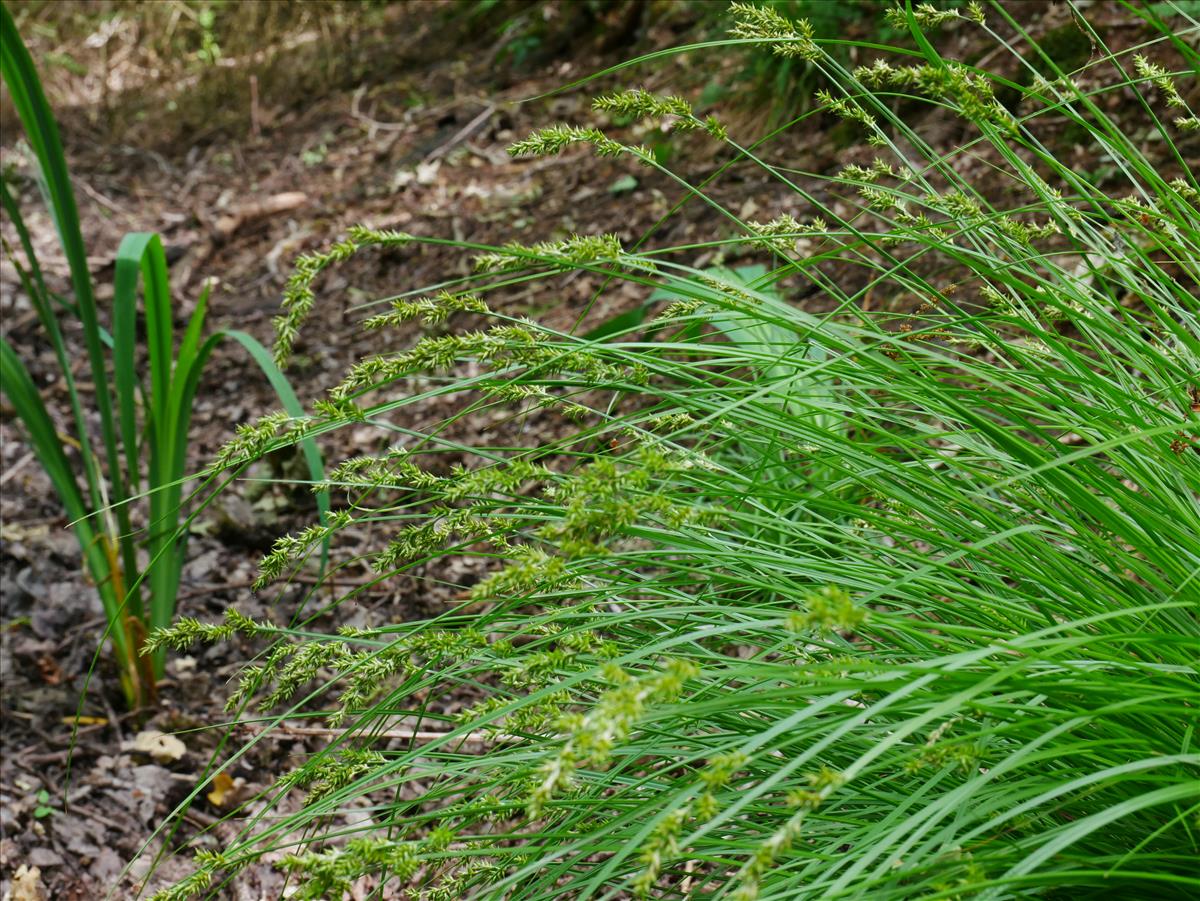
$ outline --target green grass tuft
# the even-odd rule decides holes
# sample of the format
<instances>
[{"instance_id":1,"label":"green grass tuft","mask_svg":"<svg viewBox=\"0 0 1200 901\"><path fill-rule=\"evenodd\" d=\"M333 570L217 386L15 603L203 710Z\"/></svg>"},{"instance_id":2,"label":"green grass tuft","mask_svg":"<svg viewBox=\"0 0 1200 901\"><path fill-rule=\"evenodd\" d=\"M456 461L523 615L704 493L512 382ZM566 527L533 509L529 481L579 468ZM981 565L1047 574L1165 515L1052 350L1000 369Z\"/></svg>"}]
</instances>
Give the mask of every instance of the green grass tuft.
<instances>
[{"instance_id":1,"label":"green grass tuft","mask_svg":"<svg viewBox=\"0 0 1200 901\"><path fill-rule=\"evenodd\" d=\"M452 333L359 365L315 418L312 429L388 424L421 403L455 394L479 409L572 417L560 441L524 448L457 445L437 430L404 437L403 451L346 463L331 478L349 500L338 522L389 533L370 561L382 577L457 555L492 564L459 606L429 620L329 635L284 629L232 699L235 710L257 698L279 719L321 705L337 737L267 793L268 804L220 854L199 860L199 885L285 847L300 898L339 897L368 877L427 898L821 898L1192 897L1199 890L1200 766L1195 713L1200 701L1200 194L1173 120L1191 114L1157 81L1197 67L1195 22L1141 40L1163 71L1101 50L1082 74L1035 78L1011 108L994 99L999 77L937 53L924 27L979 29L1016 61L1026 49L1003 43L1003 7L969 5L951 22L940 11L899 11L914 45L850 72L804 27L782 35L769 15L736 10L738 34L798 45L819 73L830 109L855 120L883 160L816 179L773 164L770 143L745 148L716 127L692 134L772 176L797 213L749 223L636 148L617 147L618 159L659 169L692 197L723 212L728 231L698 245L630 249L595 238L532 246L468 247L485 265L444 293L398 309L449 321ZM500 288L595 272L646 292L647 309L578 338L480 306ZM1053 145L1063 122L1087 133L1091 153L1122 173L1119 191L1100 192ZM940 118L960 117L968 136L944 148L895 113L896 100ZM263 578L284 578L320 534L311 531L276 549ZM610 150L575 124L518 144L522 152L549 153L576 139ZM688 117L685 105L635 94L638 110ZM746 265L697 269L695 256L718 248ZM278 422L247 429L245 449L280 439ZM461 331L452 316L466 310L489 321L482 331ZM466 454L467 465L447 472L434 464L443 452ZM812 289L827 301L816 314L791 299ZM272 813L287 793L302 791L296 813ZM158 640L182 642L205 631L192 624ZM481 700L457 712L445 701L464 694Z\"/></svg>"}]
</instances>

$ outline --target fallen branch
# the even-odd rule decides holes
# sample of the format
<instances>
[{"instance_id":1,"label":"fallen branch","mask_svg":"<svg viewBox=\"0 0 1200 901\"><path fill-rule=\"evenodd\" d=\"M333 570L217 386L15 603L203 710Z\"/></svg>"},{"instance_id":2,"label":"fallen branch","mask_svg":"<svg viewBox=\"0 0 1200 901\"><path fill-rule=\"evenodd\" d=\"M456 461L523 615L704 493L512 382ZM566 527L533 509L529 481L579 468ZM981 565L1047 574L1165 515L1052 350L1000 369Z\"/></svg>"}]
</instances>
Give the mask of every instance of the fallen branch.
<instances>
[{"instance_id":1,"label":"fallen branch","mask_svg":"<svg viewBox=\"0 0 1200 901\"><path fill-rule=\"evenodd\" d=\"M271 733L284 737L306 737L339 738L347 734L345 729L292 726L281 724L270 727L257 727L243 723L240 728L255 738ZM448 731L426 730L398 728L376 732L362 733L374 739L414 741L426 743L442 739L453 734ZM461 743L482 744L505 740L510 740L515 737L502 733L492 735L478 731L456 736Z\"/></svg>"},{"instance_id":2,"label":"fallen branch","mask_svg":"<svg viewBox=\"0 0 1200 901\"><path fill-rule=\"evenodd\" d=\"M482 129L496 111L496 105L488 104L484 109L456 134L429 153L425 158L425 163L440 159L461 143L469 139Z\"/></svg>"},{"instance_id":3,"label":"fallen branch","mask_svg":"<svg viewBox=\"0 0 1200 901\"><path fill-rule=\"evenodd\" d=\"M247 223L296 209L308 202L308 196L302 192L283 192L269 197L263 200L238 205L233 207L224 215L214 223L212 230L216 239L220 241L228 240L238 229Z\"/></svg>"}]
</instances>

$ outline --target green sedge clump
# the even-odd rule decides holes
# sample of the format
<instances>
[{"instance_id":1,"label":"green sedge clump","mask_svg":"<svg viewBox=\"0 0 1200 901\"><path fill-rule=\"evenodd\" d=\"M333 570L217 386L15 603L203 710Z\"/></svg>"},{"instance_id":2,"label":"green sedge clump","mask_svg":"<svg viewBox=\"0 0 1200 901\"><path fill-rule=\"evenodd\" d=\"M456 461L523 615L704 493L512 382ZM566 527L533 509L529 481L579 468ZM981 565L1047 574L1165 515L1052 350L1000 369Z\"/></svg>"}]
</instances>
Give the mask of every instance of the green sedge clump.
<instances>
[{"instance_id":1,"label":"green sedge clump","mask_svg":"<svg viewBox=\"0 0 1200 901\"><path fill-rule=\"evenodd\" d=\"M368 322L375 329L419 320L437 331L358 365L304 420L274 414L238 436L221 460L234 466L288 441L348 425L380 429L391 449L336 465L320 486L344 495L337 514L281 540L264 561L261 592L284 580L326 541L381 584L398 573L430 587L432 611L333 631L318 618L287 628L237 618L211 626L189 621L152 639L162 647L241 636L265 645L232 692L232 709L322 718L336 736L282 777L269 797L274 814L199 863L188 893L280 849L306 897L331 897L370 886L428 897L580 897L890 898L1107 892L1142 897L1197 889L1190 810L1200 769L1188 715L1200 701L1195 604L1200 483L1197 441L1200 191L1174 136L1147 107L1112 118L1110 99L1147 84L1175 111L1172 53L1195 65L1190 43L1149 31L1131 75L1118 55L1097 53L1084 91L1071 77L1030 87L1019 104L997 103L991 76L929 31L929 49L863 47L882 61L851 72L825 51L826 37L766 6L733 5L731 42L803 58L821 80L824 109L865 126L866 143L822 176L779 164L768 139L752 148L710 128L727 156L713 177L754 169L778 189L771 212L748 222L721 192L588 125L554 125L513 146L516 157L586 146L607 159L631 156L722 216L721 229L674 248L598 234L463 250L470 274L451 286L400 286L403 299ZM618 285L630 305L566 333L508 313L504 291L535 289L552 301L580 274ZM690 99L635 90L601 96L598 112L700 131ZM993 27L1004 8L919 6L889 15L908 34L968 19L1019 67L1024 60ZM1114 176L1092 178L1053 128L1065 118ZM929 114L897 113L897 92ZM454 409L427 425L426 403Z\"/></svg>"}]
</instances>

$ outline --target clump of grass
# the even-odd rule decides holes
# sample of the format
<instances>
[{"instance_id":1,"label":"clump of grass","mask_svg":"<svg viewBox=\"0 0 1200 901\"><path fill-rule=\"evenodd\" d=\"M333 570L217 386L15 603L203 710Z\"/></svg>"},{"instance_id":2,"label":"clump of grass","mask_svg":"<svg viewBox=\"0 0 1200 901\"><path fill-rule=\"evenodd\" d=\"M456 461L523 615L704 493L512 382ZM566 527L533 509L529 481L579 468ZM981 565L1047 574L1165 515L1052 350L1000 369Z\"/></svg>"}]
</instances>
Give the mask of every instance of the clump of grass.
<instances>
[{"instance_id":1,"label":"clump of grass","mask_svg":"<svg viewBox=\"0 0 1200 901\"><path fill-rule=\"evenodd\" d=\"M295 395L265 349L249 334L231 330L204 337L209 288L202 293L182 335L177 338L164 249L157 234L127 234L117 251L112 309L102 312L94 290L73 190L56 122L35 68L7 6L0 6L1 71L37 162L37 174L69 267L72 298L59 297L48 288L19 208L4 176L0 181L0 201L18 236L25 262L5 243L5 249L45 332L70 401L70 433L58 430L19 352L6 337L0 340L0 368L4 389L67 514L80 545L86 569L100 595L123 694L131 709L148 706L154 701L156 681L162 676L165 656L141 654L148 632L171 625L188 538L183 515L189 429L194 398L206 363L217 342L227 337L241 344L268 376L283 402L295 414L302 413ZM93 389L84 393L76 380L61 320L79 322ZM146 325L145 367L150 378L139 378L137 323L139 286ZM305 445L314 479L321 478L320 458L311 442ZM135 526L135 505L144 500L144 521ZM99 423L89 423L90 403ZM150 565L138 561L144 547Z\"/></svg>"},{"instance_id":2,"label":"clump of grass","mask_svg":"<svg viewBox=\"0 0 1200 901\"><path fill-rule=\"evenodd\" d=\"M739 5L737 34L803 50L824 81L826 108L856 121L880 158L812 183L771 162L770 145L744 146L677 100L634 92L599 103L632 115L678 117L737 160L769 173L805 213L748 223L653 158L584 124L553 127L516 145L521 153L557 152L574 142L665 173L693 198L723 212L730 232L698 245L632 249L599 235L531 246L477 247L478 273L375 320L484 316L484 328L422 338L411 348L361 363L318 411L310 430L368 423L398 434L391 453L345 462L329 479L350 498L335 524L370 524L391 534L370 561L381 578L457 555L493 563L458 606L428 620L325 635L233 618L223 626L187 622L152 641L174 645L241 632L272 642L261 662L246 670L231 709L256 701L280 718L321 702L337 738L282 779L265 799L267 812L289 792L307 792L297 814L254 816L236 840L199 858L195 876L157 897L189 898L281 847L302 899L386 884L426 897L1000 898L1018 895L1184 897L1196 893L1200 589L1200 191L1177 143L1174 69L1198 63L1190 45L1161 30L1141 43L1160 63L1101 53L1084 89L1068 77L1034 79L1017 116L994 100L994 77L935 51L925 28L947 24L940 9L896 11L917 47L849 72L807 28L785 33ZM482 306L497 288L589 272L644 288L651 310L579 338ZM414 435L389 424L411 407L449 395L521 413L570 416L559 441L530 447L456 445L437 431ZM1044 131L1064 118L1082 128L1127 181L1120 193L1103 193L1045 149ZM957 147L936 147L892 112L894 96L965 119L973 134ZM428 240L367 230L300 266L301 278L371 245ZM264 565L264 579L284 578L325 534L313 530L282 542ZM229 464L289 439L266 421L227 453ZM972 4L954 26L978 28L1019 59L992 24L1005 8ZM694 255L713 249L757 256L760 266L697 269ZM315 296L308 278L281 327L290 340ZM807 283L835 302L819 316L788 299ZM1163 153L1152 159L1130 134L1149 126ZM1132 116L1114 122L1102 99L1123 96ZM443 700L463 690L483 700L456 713ZM432 464L447 450L470 462L449 472ZM343 827L338 814L367 808L370 821Z\"/></svg>"}]
</instances>

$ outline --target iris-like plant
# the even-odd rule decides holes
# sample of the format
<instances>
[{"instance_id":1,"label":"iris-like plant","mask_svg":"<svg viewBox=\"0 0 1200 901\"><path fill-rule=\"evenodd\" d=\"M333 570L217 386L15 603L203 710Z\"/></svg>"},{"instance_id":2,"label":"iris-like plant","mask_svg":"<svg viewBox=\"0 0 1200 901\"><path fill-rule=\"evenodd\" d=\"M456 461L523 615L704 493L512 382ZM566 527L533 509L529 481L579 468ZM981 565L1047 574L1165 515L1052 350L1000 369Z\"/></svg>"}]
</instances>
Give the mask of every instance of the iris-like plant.
<instances>
[{"instance_id":1,"label":"iris-like plant","mask_svg":"<svg viewBox=\"0 0 1200 901\"><path fill-rule=\"evenodd\" d=\"M246 634L272 643L230 700L235 711L256 700L278 718L319 707L329 721L331 745L282 778L266 800L306 791L298 812L271 817L269 803L226 848L202 852L195 875L157 897L190 898L285 846L300 898L327 898L386 884L425 898L824 898L1187 897L1196 894L1200 766L1194 726L1200 699L1200 190L1177 139L1193 120L1171 59L1197 71L1196 22L1152 9L1138 55L1099 50L1087 71L1033 78L1016 113L994 100L998 77L936 52L925 27L977 28L1027 66L989 19L1037 44L1001 5L892 10L913 41L856 71L840 67L818 34L772 10L735 4L737 43L807 59L825 81L821 112L854 122L880 156L818 180L773 161L770 138L748 148L682 101L633 91L599 99L597 108L675 121L772 177L794 212L751 223L659 164L653 154L583 124L552 127L516 144L518 155L554 154L575 143L661 172L726 219L728 233L685 247L624 246L610 235L495 248L456 243L477 256L477 273L426 298L405 295L370 324L481 316L484 327L422 337L410 348L360 362L309 421L265 420L227 448L224 465L344 422L393 430L391 453L346 461L328 479L349 501L328 523L282 541L263 564L263 585L282 578L334 530L358 522L392 534L367 560L380 579L461 555L488 569L456 606L431 619L323 635L231 616L223 625L186 621L152 638L154 647ZM582 272L643 287L649 307L577 338L503 313L494 291ZM409 408L451 394L527 416L568 416L561 440L524 448L456 445L439 430L417 435L391 424ZM361 228L328 252L304 259L287 296L278 351L286 355L315 299L320 272L352 254L430 240ZM1104 192L1049 148L1064 123L1082 131L1126 183ZM960 145L940 148L894 112L894 98L964 120ZM762 258L763 268L697 268L691 260L711 251ZM824 295L819 315L790 299L802 287ZM978 184L984 169L1012 189L1004 198ZM1109 94L1127 97L1122 123L1109 118ZM467 455L459 468L432 466L443 452ZM1155 144L1129 136L1148 126Z\"/></svg>"},{"instance_id":2,"label":"iris-like plant","mask_svg":"<svg viewBox=\"0 0 1200 901\"><path fill-rule=\"evenodd\" d=\"M49 290L19 209L6 182L0 179L0 200L19 237L25 260L22 265L12 248L5 246L52 348L70 401L70 433L55 423L16 348L6 338L0 342L0 373L4 390L28 432L31 444L62 502L81 547L86 567L100 596L125 698L132 708L152 702L164 657L139 654L148 633L172 623L188 531L181 526L189 431L194 398L207 359L222 336L239 342L263 369L285 405L295 413L301 410L292 390L263 347L252 336L235 330L204 336L209 290L205 287L181 337L176 337L165 253L159 237L148 233L127 234L117 252L113 304L106 329L92 284L75 199L57 127L34 66L7 7L0 7L0 68L36 159L42 188L70 270L71 298L61 298ZM79 321L93 389L81 391L59 320L63 316ZM143 364L138 352L137 299L140 282L147 339ZM319 457L311 443L304 448L316 479L321 473ZM145 498L145 521L135 524L135 502ZM151 566L139 565L139 547L145 547ZM89 423L89 402L93 405L99 424ZM149 378L138 378L141 364Z\"/></svg>"}]
</instances>

